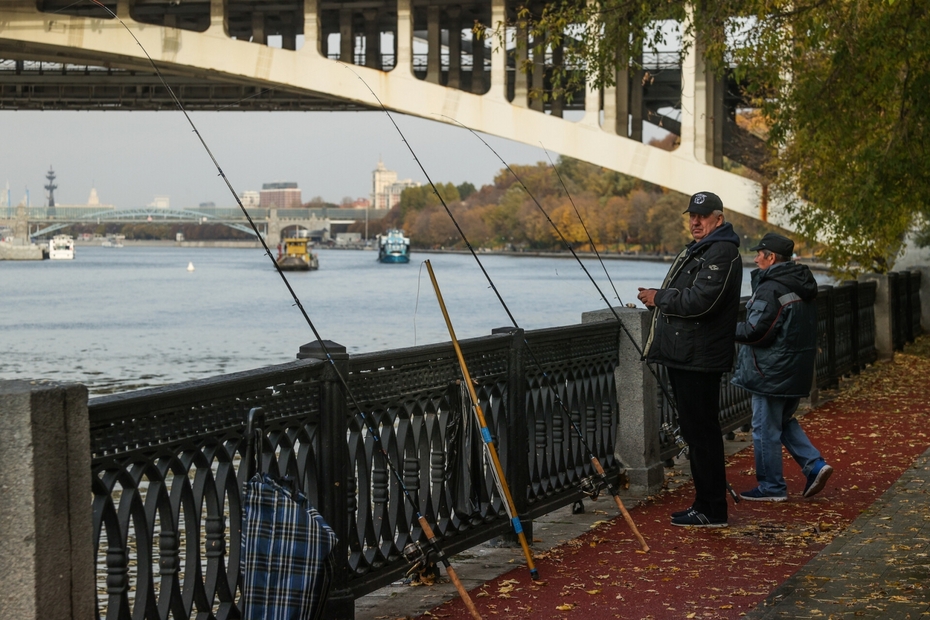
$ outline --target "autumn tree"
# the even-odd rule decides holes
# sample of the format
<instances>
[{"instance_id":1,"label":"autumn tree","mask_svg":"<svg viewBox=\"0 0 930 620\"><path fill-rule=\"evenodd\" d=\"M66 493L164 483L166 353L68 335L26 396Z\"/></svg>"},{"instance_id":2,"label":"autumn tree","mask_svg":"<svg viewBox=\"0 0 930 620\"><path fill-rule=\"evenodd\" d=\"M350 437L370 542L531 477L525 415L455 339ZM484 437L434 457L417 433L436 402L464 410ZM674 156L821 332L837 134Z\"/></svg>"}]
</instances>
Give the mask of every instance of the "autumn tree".
<instances>
[{"instance_id":1,"label":"autumn tree","mask_svg":"<svg viewBox=\"0 0 930 620\"><path fill-rule=\"evenodd\" d=\"M765 171L775 198L784 205L797 231L828 244L823 254L837 270L851 274L861 271L888 272L902 249L907 233L918 228L917 240L930 243L930 95L930 4L925 0L706 0L692 3L594 0L558 2L518 9L517 17L529 31L531 41L546 35L550 45L563 47L566 66L583 67L583 71L553 72L554 86L542 97L556 96L562 89L581 90L587 81L599 86L614 84L618 68L634 67L644 51L657 50L674 30L697 42L711 70L734 72L749 103L762 111L771 158Z\"/></svg>"}]
</instances>

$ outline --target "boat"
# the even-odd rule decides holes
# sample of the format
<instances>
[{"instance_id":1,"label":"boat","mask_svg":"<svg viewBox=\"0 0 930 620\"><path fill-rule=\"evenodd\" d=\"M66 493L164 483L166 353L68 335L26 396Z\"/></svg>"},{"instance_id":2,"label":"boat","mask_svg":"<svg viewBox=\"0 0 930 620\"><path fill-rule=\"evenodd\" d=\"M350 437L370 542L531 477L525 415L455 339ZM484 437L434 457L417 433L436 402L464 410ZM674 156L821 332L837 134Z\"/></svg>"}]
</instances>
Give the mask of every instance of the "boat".
<instances>
[{"instance_id":1,"label":"boat","mask_svg":"<svg viewBox=\"0 0 930 620\"><path fill-rule=\"evenodd\" d=\"M378 236L378 241L379 253L378 260L382 263L409 263L410 239L404 235L403 230L395 229L390 229L385 233Z\"/></svg>"},{"instance_id":2,"label":"boat","mask_svg":"<svg viewBox=\"0 0 930 620\"><path fill-rule=\"evenodd\" d=\"M320 267L317 255L311 252L309 248L310 240L306 231L298 231L295 236L284 237L282 244L278 245L278 255L275 261L281 270L298 271L316 270Z\"/></svg>"},{"instance_id":3,"label":"boat","mask_svg":"<svg viewBox=\"0 0 930 620\"><path fill-rule=\"evenodd\" d=\"M100 245L103 247L120 248L124 247L121 236L108 236L105 241Z\"/></svg>"},{"instance_id":4,"label":"boat","mask_svg":"<svg viewBox=\"0 0 930 620\"><path fill-rule=\"evenodd\" d=\"M49 259L60 260L73 260L75 255L74 248L74 239L69 235L56 235L49 241L48 248Z\"/></svg>"}]
</instances>

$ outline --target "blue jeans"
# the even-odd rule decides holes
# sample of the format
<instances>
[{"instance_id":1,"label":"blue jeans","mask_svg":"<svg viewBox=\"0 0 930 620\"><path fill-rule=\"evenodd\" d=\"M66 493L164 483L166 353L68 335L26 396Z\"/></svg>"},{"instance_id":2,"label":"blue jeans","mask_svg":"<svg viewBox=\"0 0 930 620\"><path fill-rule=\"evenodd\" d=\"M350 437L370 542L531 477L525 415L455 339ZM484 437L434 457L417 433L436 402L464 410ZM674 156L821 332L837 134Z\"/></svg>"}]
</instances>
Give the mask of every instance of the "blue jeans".
<instances>
[{"instance_id":1,"label":"blue jeans","mask_svg":"<svg viewBox=\"0 0 930 620\"><path fill-rule=\"evenodd\" d=\"M782 444L802 469L805 477L810 473L817 461L821 459L821 454L812 444L797 420L793 417L798 407L800 399L764 396L752 394L752 433L755 457L756 476L761 491L767 495L783 496L787 494L787 486L783 475L782 452Z\"/></svg>"}]
</instances>

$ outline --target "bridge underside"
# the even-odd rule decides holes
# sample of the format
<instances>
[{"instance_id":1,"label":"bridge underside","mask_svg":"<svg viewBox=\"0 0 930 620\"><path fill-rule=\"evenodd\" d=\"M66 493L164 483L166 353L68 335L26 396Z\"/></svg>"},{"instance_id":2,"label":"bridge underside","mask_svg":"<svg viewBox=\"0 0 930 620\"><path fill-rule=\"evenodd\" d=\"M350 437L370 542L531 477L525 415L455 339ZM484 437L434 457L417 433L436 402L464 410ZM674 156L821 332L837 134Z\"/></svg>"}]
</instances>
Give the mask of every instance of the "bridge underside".
<instances>
[{"instance_id":1,"label":"bridge underside","mask_svg":"<svg viewBox=\"0 0 930 620\"><path fill-rule=\"evenodd\" d=\"M496 25L515 10L503 0L469 4L415 0L328 2L313 0L118 0L104 3L128 28L90 0L9 0L0 21L0 109L177 110L176 101L152 68L150 56L186 110L380 110L382 104L391 111L454 124L537 146L542 135L548 150L616 170L686 194L709 188L720 194L727 208L759 218L760 190L758 183L723 170L724 158L757 170L761 162L760 142L737 126L733 117L741 102L736 85L705 71L701 57L691 53L681 65L676 59L649 57L617 75L618 86L545 101L532 93L547 88L552 71L562 68L560 50L551 46L538 58L533 58L533 45L513 45L507 50L475 38L469 29L475 21ZM679 147L671 153L642 143L645 122L657 123L680 137ZM581 121L563 120L565 112L574 110ZM513 40L536 45L516 30ZM528 73L515 69L528 62L535 68Z\"/></svg>"}]
</instances>

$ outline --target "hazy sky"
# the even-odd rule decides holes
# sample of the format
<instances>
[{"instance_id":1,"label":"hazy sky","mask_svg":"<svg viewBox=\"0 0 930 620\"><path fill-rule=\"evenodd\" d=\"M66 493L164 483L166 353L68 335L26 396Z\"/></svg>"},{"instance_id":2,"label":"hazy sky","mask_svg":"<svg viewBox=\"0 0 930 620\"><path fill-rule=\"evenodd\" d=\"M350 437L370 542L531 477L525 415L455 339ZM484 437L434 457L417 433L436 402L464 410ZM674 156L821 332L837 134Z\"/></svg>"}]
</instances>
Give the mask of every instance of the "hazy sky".
<instances>
[{"instance_id":1,"label":"hazy sky","mask_svg":"<svg viewBox=\"0 0 930 620\"><path fill-rule=\"evenodd\" d=\"M9 185L12 204L19 204L29 190L31 206L46 205L45 176L51 164L56 174L56 203L85 205L92 187L96 188L101 203L123 208L141 208L153 202L156 196L169 196L171 207L186 208L213 201L218 206L235 206L235 200L181 112L66 112L0 111L0 189ZM297 181L305 201L317 195L336 203L344 197L369 197L373 172L380 156L388 169L397 170L399 178L427 182L385 112L191 112L190 116L237 193L260 189L263 182ZM490 183L503 164L490 150L466 130L438 122L393 114L433 182L471 182L477 187ZM486 136L489 142L510 165L548 161L543 149Z\"/></svg>"}]
</instances>

